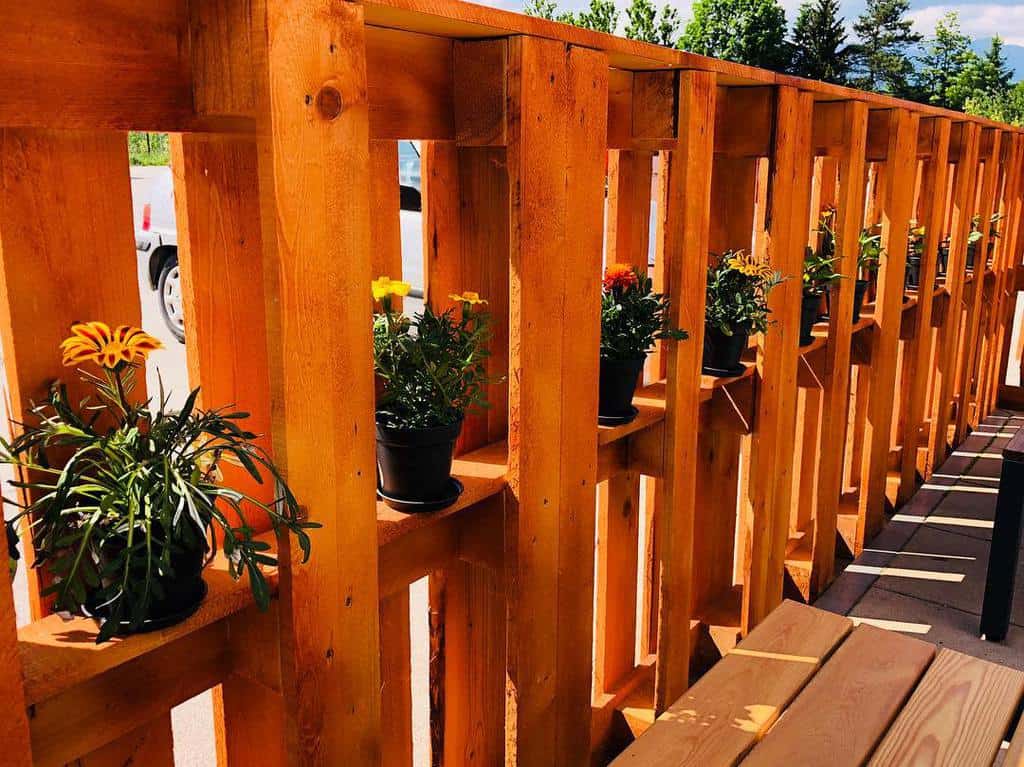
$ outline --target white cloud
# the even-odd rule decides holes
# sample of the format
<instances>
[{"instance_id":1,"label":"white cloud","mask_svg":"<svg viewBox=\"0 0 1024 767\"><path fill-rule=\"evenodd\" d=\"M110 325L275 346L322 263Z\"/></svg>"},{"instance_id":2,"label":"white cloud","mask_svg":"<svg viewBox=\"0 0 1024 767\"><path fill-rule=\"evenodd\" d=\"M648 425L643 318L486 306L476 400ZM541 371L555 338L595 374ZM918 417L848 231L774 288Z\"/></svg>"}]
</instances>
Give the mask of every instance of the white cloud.
<instances>
[{"instance_id":1,"label":"white cloud","mask_svg":"<svg viewBox=\"0 0 1024 767\"><path fill-rule=\"evenodd\" d=\"M963 4L927 6L910 12L909 16L913 19L917 31L927 37L933 35L936 22L948 12L954 11L959 14L962 31L973 38L984 38L999 35L1007 44L1024 45L1024 4L1004 5L984 2Z\"/></svg>"}]
</instances>

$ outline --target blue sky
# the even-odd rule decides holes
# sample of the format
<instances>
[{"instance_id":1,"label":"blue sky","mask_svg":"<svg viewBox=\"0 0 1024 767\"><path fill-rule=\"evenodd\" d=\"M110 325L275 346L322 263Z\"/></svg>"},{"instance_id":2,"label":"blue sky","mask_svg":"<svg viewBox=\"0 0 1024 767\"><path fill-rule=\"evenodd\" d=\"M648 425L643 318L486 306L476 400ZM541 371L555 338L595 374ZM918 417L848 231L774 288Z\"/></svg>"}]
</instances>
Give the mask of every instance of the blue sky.
<instances>
[{"instance_id":1,"label":"blue sky","mask_svg":"<svg viewBox=\"0 0 1024 767\"><path fill-rule=\"evenodd\" d=\"M933 32L936 21L948 11L959 11L963 31L987 46L988 38L996 34L1000 35L1009 46L1022 46L1007 51L1011 64L1017 68L1019 76L1024 76L1024 3L974 2L931 4L926 0L911 0L911 15L919 32L927 37ZM842 12L849 22L863 10L864 0L841 2ZM511 10L522 11L523 0L475 0L483 3ZM690 10L692 3L687 0L670 0L670 4L677 8L684 22L690 18ZM786 11L787 19L791 24L802 0L779 0ZM559 0L559 6L564 9L578 10L588 5L590 0ZM619 0L618 5L622 8L628 5L628 0ZM660 5L659 0L655 0L655 5Z\"/></svg>"}]
</instances>

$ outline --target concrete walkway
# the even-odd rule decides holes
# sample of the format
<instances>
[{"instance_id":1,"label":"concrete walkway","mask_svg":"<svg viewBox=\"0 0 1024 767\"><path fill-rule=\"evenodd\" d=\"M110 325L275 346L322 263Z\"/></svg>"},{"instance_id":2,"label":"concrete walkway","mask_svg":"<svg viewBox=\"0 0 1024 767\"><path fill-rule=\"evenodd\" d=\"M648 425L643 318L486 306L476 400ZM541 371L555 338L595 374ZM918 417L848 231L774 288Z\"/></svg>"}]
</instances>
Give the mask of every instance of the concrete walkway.
<instances>
[{"instance_id":1,"label":"concrete walkway","mask_svg":"<svg viewBox=\"0 0 1024 767\"><path fill-rule=\"evenodd\" d=\"M905 632L936 644L1011 667L1024 669L1024 573L1018 573L1011 628L1004 643L991 643L981 640L978 633L1001 463L1001 451L1018 428L1024 427L1024 415L998 409L955 451L930 480L891 519L885 528L814 605L893 630Z\"/></svg>"}]
</instances>

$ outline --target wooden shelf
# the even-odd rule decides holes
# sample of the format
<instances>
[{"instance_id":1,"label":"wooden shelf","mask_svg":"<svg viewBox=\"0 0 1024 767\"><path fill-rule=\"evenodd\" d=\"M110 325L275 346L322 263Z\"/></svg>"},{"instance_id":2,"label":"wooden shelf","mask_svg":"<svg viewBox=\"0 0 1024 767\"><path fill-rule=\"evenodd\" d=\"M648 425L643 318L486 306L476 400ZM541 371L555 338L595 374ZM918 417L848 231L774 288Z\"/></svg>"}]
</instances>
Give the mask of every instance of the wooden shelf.
<instances>
[{"instance_id":1,"label":"wooden shelf","mask_svg":"<svg viewBox=\"0 0 1024 767\"><path fill-rule=\"evenodd\" d=\"M638 411L637 417L630 423L617 426L598 426L598 446L606 445L629 435L643 430L664 420L665 413L666 385L665 381L660 381L648 385L638 390L634 396L633 403Z\"/></svg>"},{"instance_id":2,"label":"wooden shelf","mask_svg":"<svg viewBox=\"0 0 1024 767\"><path fill-rule=\"evenodd\" d=\"M378 545L382 546L407 533L463 511L501 492L505 487L508 468L508 450L506 441L501 440L456 458L453 464L452 473L463 485L464 491L456 503L445 509L431 513L406 514L391 508L382 501L377 502Z\"/></svg>"},{"instance_id":3,"label":"wooden shelf","mask_svg":"<svg viewBox=\"0 0 1024 767\"><path fill-rule=\"evenodd\" d=\"M753 376L756 371L756 363L752 362L742 362L745 368L743 373L737 376L729 377L718 377L702 374L701 379L701 401L707 401L711 400L715 390L725 387Z\"/></svg>"},{"instance_id":4,"label":"wooden shelf","mask_svg":"<svg viewBox=\"0 0 1024 767\"><path fill-rule=\"evenodd\" d=\"M18 646L23 668L26 703L31 705L47 699L129 661L252 606L254 602L247 576L237 581L231 579L224 556L220 554L203 573L209 591L198 611L186 621L163 630L121 638L97 645L98 625L94 620L82 617L66 619L58 615L51 615L22 627L18 632ZM264 568L273 593L277 588L277 568ZM277 547L273 531L257 536Z\"/></svg>"}]
</instances>

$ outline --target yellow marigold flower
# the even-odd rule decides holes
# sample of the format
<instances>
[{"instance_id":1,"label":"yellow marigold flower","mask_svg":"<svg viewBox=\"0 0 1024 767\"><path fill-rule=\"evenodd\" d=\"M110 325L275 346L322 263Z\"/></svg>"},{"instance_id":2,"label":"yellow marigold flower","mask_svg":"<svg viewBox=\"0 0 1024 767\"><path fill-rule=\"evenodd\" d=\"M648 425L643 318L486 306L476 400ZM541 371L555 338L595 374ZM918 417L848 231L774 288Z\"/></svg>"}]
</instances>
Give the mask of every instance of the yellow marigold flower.
<instances>
[{"instance_id":1,"label":"yellow marigold flower","mask_svg":"<svg viewBox=\"0 0 1024 767\"><path fill-rule=\"evenodd\" d=\"M106 368L113 369L123 364L130 364L138 357L145 360L150 352L164 347L161 342L138 327L122 325L113 330L105 323L97 321L73 324L71 331L72 335L62 342L63 364L67 367L90 361Z\"/></svg>"},{"instance_id":2,"label":"yellow marigold flower","mask_svg":"<svg viewBox=\"0 0 1024 767\"><path fill-rule=\"evenodd\" d=\"M915 227L911 229L911 234L919 237L924 236L926 231L925 226L921 226Z\"/></svg>"},{"instance_id":3,"label":"yellow marigold flower","mask_svg":"<svg viewBox=\"0 0 1024 767\"><path fill-rule=\"evenodd\" d=\"M477 305L488 304L487 300L480 298L478 293L470 291L465 291L461 294L449 294L449 298L454 301L465 303L472 305Z\"/></svg>"},{"instance_id":4,"label":"yellow marigold flower","mask_svg":"<svg viewBox=\"0 0 1024 767\"><path fill-rule=\"evenodd\" d=\"M374 300L381 300L387 296L394 295L402 297L407 296L411 289L411 284L398 280L392 280L387 276L382 276L377 279L372 281L372 292Z\"/></svg>"},{"instance_id":5,"label":"yellow marigold flower","mask_svg":"<svg viewBox=\"0 0 1024 767\"><path fill-rule=\"evenodd\" d=\"M771 267L767 264L763 263L753 256L742 251L736 251L726 262L727 267L747 276L756 277L766 277L772 273Z\"/></svg>"},{"instance_id":6,"label":"yellow marigold flower","mask_svg":"<svg viewBox=\"0 0 1024 767\"><path fill-rule=\"evenodd\" d=\"M617 288L621 290L625 290L637 286L639 281L634 267L628 264L620 263L615 263L607 267L604 274L603 283L605 290L612 290Z\"/></svg>"}]
</instances>

